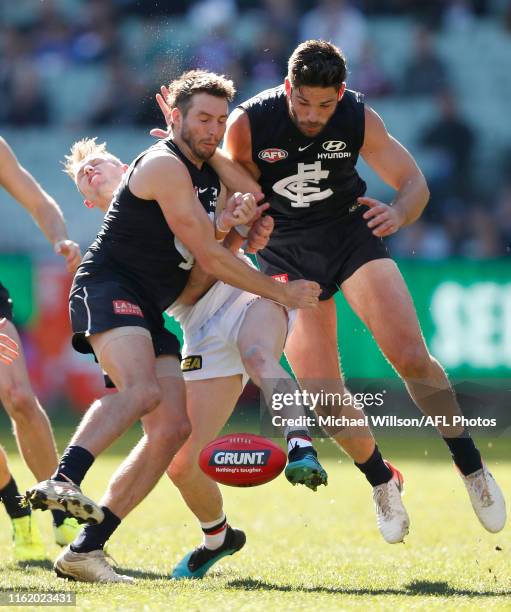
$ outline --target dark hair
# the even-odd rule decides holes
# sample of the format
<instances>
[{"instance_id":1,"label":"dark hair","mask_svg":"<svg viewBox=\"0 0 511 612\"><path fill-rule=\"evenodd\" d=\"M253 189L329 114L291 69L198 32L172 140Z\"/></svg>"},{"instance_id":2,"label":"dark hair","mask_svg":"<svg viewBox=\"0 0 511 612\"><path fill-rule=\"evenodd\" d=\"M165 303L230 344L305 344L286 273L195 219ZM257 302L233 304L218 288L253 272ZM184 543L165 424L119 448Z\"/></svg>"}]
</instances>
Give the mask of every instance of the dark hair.
<instances>
[{"instance_id":1,"label":"dark hair","mask_svg":"<svg viewBox=\"0 0 511 612\"><path fill-rule=\"evenodd\" d=\"M307 86L316 87L334 87L339 90L346 78L347 72L347 62L341 50L331 43L321 40L307 40L299 45L293 52L288 62L288 77L293 87Z\"/></svg>"},{"instance_id":2,"label":"dark hair","mask_svg":"<svg viewBox=\"0 0 511 612\"><path fill-rule=\"evenodd\" d=\"M225 99L229 102L232 101L236 92L232 81L223 76L204 70L191 70L184 73L179 77L170 83L168 87L169 93L167 102L171 108L178 107L184 115L186 115L194 95L200 93L206 93L210 95Z\"/></svg>"}]
</instances>

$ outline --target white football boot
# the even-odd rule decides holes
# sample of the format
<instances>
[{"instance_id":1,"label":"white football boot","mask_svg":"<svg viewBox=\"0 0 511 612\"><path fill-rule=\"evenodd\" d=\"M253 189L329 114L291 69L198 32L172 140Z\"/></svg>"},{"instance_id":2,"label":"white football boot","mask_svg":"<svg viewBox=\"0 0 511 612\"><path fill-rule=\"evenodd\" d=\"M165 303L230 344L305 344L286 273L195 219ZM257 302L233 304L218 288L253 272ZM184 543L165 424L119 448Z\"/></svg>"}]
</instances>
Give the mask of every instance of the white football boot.
<instances>
[{"instance_id":1,"label":"white football boot","mask_svg":"<svg viewBox=\"0 0 511 612\"><path fill-rule=\"evenodd\" d=\"M390 544L402 542L409 531L409 518L401 498L404 487L404 479L401 473L391 464L387 460L385 463L392 473L392 477L388 482L373 487L373 498L375 505L377 517L377 524L381 534L385 541Z\"/></svg>"},{"instance_id":2,"label":"white football boot","mask_svg":"<svg viewBox=\"0 0 511 612\"><path fill-rule=\"evenodd\" d=\"M113 582L134 583L134 578L116 573L107 560L104 550L95 550L90 552L80 553L73 552L68 545L54 562L54 570L59 577L81 582L92 582L111 583Z\"/></svg>"},{"instance_id":3,"label":"white football boot","mask_svg":"<svg viewBox=\"0 0 511 612\"><path fill-rule=\"evenodd\" d=\"M52 510L61 510L76 518L79 523L97 524L102 522L104 518L103 510L92 500L83 494L79 486L70 481L69 482L50 479L39 483L26 492L26 498L30 503L33 509Z\"/></svg>"},{"instance_id":4,"label":"white football boot","mask_svg":"<svg viewBox=\"0 0 511 612\"><path fill-rule=\"evenodd\" d=\"M467 490L474 511L483 527L490 532L496 533L502 530L506 522L506 506L503 494L499 486L484 464L482 468L466 476L459 472Z\"/></svg>"}]
</instances>

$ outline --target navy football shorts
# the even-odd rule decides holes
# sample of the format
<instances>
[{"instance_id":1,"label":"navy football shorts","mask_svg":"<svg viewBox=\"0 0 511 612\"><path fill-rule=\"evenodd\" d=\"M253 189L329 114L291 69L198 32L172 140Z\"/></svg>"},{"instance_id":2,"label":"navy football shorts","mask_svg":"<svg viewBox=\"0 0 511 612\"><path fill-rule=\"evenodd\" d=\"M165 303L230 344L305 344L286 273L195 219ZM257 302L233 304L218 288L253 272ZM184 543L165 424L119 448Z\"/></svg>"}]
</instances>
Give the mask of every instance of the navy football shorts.
<instances>
[{"instance_id":1,"label":"navy football shorts","mask_svg":"<svg viewBox=\"0 0 511 612\"><path fill-rule=\"evenodd\" d=\"M88 281L84 279L78 284L75 280L69 300L70 316L73 334L72 342L74 349L81 353L94 353L87 337L93 334L104 332L115 328L131 326L142 327L150 333L152 340L156 357L163 355L180 355L179 342L175 335L164 327L164 321L162 313L146 302L126 283L115 280L100 280Z\"/></svg>"},{"instance_id":2,"label":"navy football shorts","mask_svg":"<svg viewBox=\"0 0 511 612\"><path fill-rule=\"evenodd\" d=\"M389 252L382 239L374 236L366 221L362 216L368 207L361 206L352 213L339 219L305 226L301 223L290 221L287 227L271 238L268 246L257 254L257 261L260 268L267 275L283 277L288 280L304 279L318 282L322 288L321 300L330 299L339 289L341 284L364 264L375 259L390 258Z\"/></svg>"}]
</instances>

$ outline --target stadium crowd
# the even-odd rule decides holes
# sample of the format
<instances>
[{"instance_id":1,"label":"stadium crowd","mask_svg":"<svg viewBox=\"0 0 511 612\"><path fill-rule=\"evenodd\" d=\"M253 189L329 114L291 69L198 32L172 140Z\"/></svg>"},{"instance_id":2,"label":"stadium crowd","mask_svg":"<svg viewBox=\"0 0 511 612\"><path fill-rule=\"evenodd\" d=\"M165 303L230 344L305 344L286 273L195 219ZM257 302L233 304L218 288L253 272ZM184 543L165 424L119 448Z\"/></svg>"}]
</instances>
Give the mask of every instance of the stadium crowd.
<instances>
[{"instance_id":1,"label":"stadium crowd","mask_svg":"<svg viewBox=\"0 0 511 612\"><path fill-rule=\"evenodd\" d=\"M452 58L441 43L454 36L469 35L482 24L490 24L511 41L511 2L504 0L434 0L426 3L412 0L315 0L209 0L158 2L147 0L22 0L0 5L0 125L17 128L53 126L64 123L91 131L98 126L154 126L162 123L154 99L155 91L182 71L197 66L228 75L237 83L238 101L282 81L289 53L300 39L325 38L340 46L347 56L350 69L348 87L364 92L369 103L378 109L378 100L429 100L435 112L427 125L411 129L413 141L404 143L414 152L423 151L430 161L425 168L432 195L426 214L418 223L394 236L391 247L396 256L434 259L455 256L489 258L509 254L511 242L511 148L498 144L493 157L480 159L479 150L490 145L481 141L486 109L467 118L462 102L467 93L453 76ZM411 33L411 42L395 67L381 61L385 50L373 31L373 23L399 23ZM83 84L93 82L94 96Z\"/></svg>"}]
</instances>

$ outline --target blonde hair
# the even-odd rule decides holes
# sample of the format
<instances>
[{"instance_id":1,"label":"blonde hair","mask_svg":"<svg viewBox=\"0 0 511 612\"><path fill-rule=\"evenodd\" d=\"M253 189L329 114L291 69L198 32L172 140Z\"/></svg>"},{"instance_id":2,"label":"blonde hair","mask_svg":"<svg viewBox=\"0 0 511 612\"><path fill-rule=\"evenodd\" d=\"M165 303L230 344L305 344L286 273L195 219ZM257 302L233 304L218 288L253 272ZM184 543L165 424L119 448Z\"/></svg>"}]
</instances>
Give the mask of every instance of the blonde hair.
<instances>
[{"instance_id":1,"label":"blonde hair","mask_svg":"<svg viewBox=\"0 0 511 612\"><path fill-rule=\"evenodd\" d=\"M76 176L76 169L83 160L92 155L106 157L122 166L121 160L107 151L106 146L106 141L100 144L96 143L97 138L84 138L71 145L70 154L65 156L65 161L63 162L64 170L74 181Z\"/></svg>"}]
</instances>

